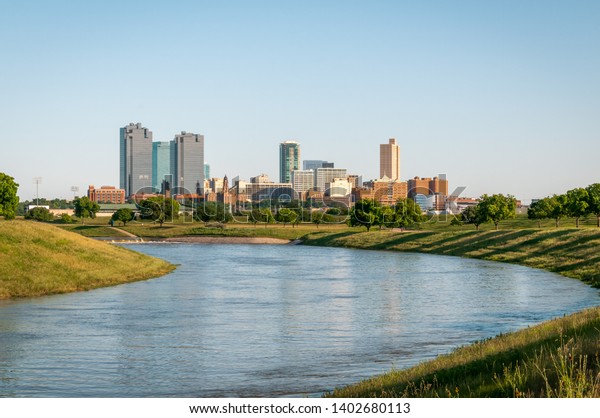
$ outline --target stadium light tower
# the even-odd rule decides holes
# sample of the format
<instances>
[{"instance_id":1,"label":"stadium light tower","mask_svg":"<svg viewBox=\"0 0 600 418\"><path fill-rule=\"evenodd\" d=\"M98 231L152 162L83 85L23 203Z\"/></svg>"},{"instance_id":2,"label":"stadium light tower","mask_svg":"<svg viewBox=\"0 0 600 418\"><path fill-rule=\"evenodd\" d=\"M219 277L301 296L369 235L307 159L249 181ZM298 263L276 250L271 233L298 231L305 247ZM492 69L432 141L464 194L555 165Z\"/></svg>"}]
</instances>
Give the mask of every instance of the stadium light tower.
<instances>
[{"instance_id":1,"label":"stadium light tower","mask_svg":"<svg viewBox=\"0 0 600 418\"><path fill-rule=\"evenodd\" d=\"M34 184L36 184L36 206L40 205L39 204L39 184L43 183L42 182L42 177L34 177L33 180Z\"/></svg>"}]
</instances>

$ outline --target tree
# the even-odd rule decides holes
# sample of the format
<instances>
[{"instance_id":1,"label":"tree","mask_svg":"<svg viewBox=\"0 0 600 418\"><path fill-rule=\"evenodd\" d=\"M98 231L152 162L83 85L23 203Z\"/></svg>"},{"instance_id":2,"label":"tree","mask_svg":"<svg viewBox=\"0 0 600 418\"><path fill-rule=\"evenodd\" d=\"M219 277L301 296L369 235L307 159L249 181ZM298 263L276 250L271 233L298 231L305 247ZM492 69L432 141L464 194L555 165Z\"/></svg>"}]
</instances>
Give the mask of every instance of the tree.
<instances>
[{"instance_id":1,"label":"tree","mask_svg":"<svg viewBox=\"0 0 600 418\"><path fill-rule=\"evenodd\" d=\"M588 207L589 213L594 214L597 218L597 227L600 227L600 183L596 183L589 185L586 189L588 196Z\"/></svg>"},{"instance_id":2,"label":"tree","mask_svg":"<svg viewBox=\"0 0 600 418\"><path fill-rule=\"evenodd\" d=\"M384 226L388 227L392 227L392 228L396 226L396 214L393 207L386 206L382 206L375 212L376 216L376 225L378 225L380 231Z\"/></svg>"},{"instance_id":3,"label":"tree","mask_svg":"<svg viewBox=\"0 0 600 418\"><path fill-rule=\"evenodd\" d=\"M588 194L585 188L576 188L575 189L569 190L566 194L566 210L569 216L574 217L576 222L576 227L579 228L579 222L581 217L589 213Z\"/></svg>"},{"instance_id":4,"label":"tree","mask_svg":"<svg viewBox=\"0 0 600 418\"><path fill-rule=\"evenodd\" d=\"M320 224L324 222L324 213L320 210L316 210L311 213L311 222L315 224L317 227L318 228Z\"/></svg>"},{"instance_id":5,"label":"tree","mask_svg":"<svg viewBox=\"0 0 600 418\"><path fill-rule=\"evenodd\" d=\"M87 197L82 197L80 198L75 198L73 204L74 202L74 209L75 215L81 219L83 224L86 217L94 219L96 215L100 208L97 202L92 201Z\"/></svg>"},{"instance_id":6,"label":"tree","mask_svg":"<svg viewBox=\"0 0 600 418\"><path fill-rule=\"evenodd\" d=\"M4 216L5 220L14 219L16 210L19 203L19 198L17 195L19 185L14 182L14 178L0 172L0 216Z\"/></svg>"},{"instance_id":7,"label":"tree","mask_svg":"<svg viewBox=\"0 0 600 418\"><path fill-rule=\"evenodd\" d=\"M204 202L204 204L198 207L194 212L194 219L201 221L207 224L210 222L216 222L225 223L233 221L233 217L229 210L227 206L221 202Z\"/></svg>"},{"instance_id":8,"label":"tree","mask_svg":"<svg viewBox=\"0 0 600 418\"><path fill-rule=\"evenodd\" d=\"M280 208L277 212L275 219L278 223L279 222L283 223L284 227L287 223L291 223L294 224L298 218L298 214L294 210L287 208Z\"/></svg>"},{"instance_id":9,"label":"tree","mask_svg":"<svg viewBox=\"0 0 600 418\"><path fill-rule=\"evenodd\" d=\"M496 194L489 196L485 194L479 199L478 210L483 219L490 220L494 223L496 231L498 230L499 222L503 220L512 218L516 216L516 199L510 195L505 196L502 194Z\"/></svg>"},{"instance_id":10,"label":"tree","mask_svg":"<svg viewBox=\"0 0 600 418\"><path fill-rule=\"evenodd\" d=\"M461 214L464 224L471 224L475 225L477 231L479 230L479 226L487 221L481 214L479 210L479 204L474 206L469 206L465 208Z\"/></svg>"},{"instance_id":11,"label":"tree","mask_svg":"<svg viewBox=\"0 0 600 418\"><path fill-rule=\"evenodd\" d=\"M167 221L172 222L173 220L178 218L180 209L180 203L175 200L170 198L166 198L163 195L153 196L144 200L155 203L160 206L161 210L164 215L164 220Z\"/></svg>"},{"instance_id":12,"label":"tree","mask_svg":"<svg viewBox=\"0 0 600 418\"><path fill-rule=\"evenodd\" d=\"M25 215L25 218L28 219L43 222L49 222L54 220L54 217L47 208L39 206L29 210Z\"/></svg>"},{"instance_id":13,"label":"tree","mask_svg":"<svg viewBox=\"0 0 600 418\"><path fill-rule=\"evenodd\" d=\"M394 225L402 229L414 223L423 221L422 211L418 204L412 199L399 199L394 207Z\"/></svg>"},{"instance_id":14,"label":"tree","mask_svg":"<svg viewBox=\"0 0 600 418\"><path fill-rule=\"evenodd\" d=\"M567 202L566 195L555 195L547 198L548 210L549 217L555 220L555 224L558 229L559 226L559 220L567 215L566 202Z\"/></svg>"},{"instance_id":15,"label":"tree","mask_svg":"<svg viewBox=\"0 0 600 418\"><path fill-rule=\"evenodd\" d=\"M161 227L162 227L166 217L165 214L165 205L160 202L156 200L152 200L149 198L143 200L139 203L140 211L140 215L142 219L147 219L151 220L155 223L158 222Z\"/></svg>"},{"instance_id":16,"label":"tree","mask_svg":"<svg viewBox=\"0 0 600 418\"><path fill-rule=\"evenodd\" d=\"M544 198L536 201L531 204L527 211L528 217L530 219L536 219L538 224L538 228L541 228L541 220L544 219L550 218L551 207L549 203L548 198Z\"/></svg>"},{"instance_id":17,"label":"tree","mask_svg":"<svg viewBox=\"0 0 600 418\"><path fill-rule=\"evenodd\" d=\"M255 226L257 222L265 223L265 229L268 224L274 222L274 218L270 209L268 208L254 208L251 212L250 216L252 221Z\"/></svg>"},{"instance_id":18,"label":"tree","mask_svg":"<svg viewBox=\"0 0 600 418\"><path fill-rule=\"evenodd\" d=\"M451 226L462 226L464 222L459 218L457 217L453 217L450 223Z\"/></svg>"},{"instance_id":19,"label":"tree","mask_svg":"<svg viewBox=\"0 0 600 418\"><path fill-rule=\"evenodd\" d=\"M128 208L120 208L115 212L114 212L111 218L114 221L121 221L124 227L126 223L132 220L134 215L132 210Z\"/></svg>"},{"instance_id":20,"label":"tree","mask_svg":"<svg viewBox=\"0 0 600 418\"><path fill-rule=\"evenodd\" d=\"M364 199L357 202L351 210L347 222L349 226L365 226L368 232L373 225L378 225L378 217L381 205L378 201L371 199Z\"/></svg>"}]
</instances>

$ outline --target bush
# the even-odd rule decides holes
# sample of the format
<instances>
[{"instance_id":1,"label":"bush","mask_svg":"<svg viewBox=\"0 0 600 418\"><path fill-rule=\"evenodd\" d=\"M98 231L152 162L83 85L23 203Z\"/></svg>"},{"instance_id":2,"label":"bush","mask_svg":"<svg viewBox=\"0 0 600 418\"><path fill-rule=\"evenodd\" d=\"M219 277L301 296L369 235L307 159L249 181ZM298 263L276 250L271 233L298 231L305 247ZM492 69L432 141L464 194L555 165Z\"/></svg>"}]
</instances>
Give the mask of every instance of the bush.
<instances>
[{"instance_id":1,"label":"bush","mask_svg":"<svg viewBox=\"0 0 600 418\"><path fill-rule=\"evenodd\" d=\"M59 220L60 223L69 224L75 222L74 219L68 214L64 213L60 215Z\"/></svg>"},{"instance_id":2,"label":"bush","mask_svg":"<svg viewBox=\"0 0 600 418\"><path fill-rule=\"evenodd\" d=\"M25 215L25 219L27 219L44 222L49 222L54 220L54 216L50 213L48 209L44 207L36 207L29 210Z\"/></svg>"}]
</instances>

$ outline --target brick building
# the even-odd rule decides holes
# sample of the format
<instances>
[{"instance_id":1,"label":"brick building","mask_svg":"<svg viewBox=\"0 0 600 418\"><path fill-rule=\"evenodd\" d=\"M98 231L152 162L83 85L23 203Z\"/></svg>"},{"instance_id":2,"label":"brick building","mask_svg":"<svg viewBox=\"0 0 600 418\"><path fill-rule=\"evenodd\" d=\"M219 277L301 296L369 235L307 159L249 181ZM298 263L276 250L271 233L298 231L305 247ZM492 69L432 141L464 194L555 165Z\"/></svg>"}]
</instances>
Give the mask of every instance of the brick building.
<instances>
[{"instance_id":1,"label":"brick building","mask_svg":"<svg viewBox=\"0 0 600 418\"><path fill-rule=\"evenodd\" d=\"M87 194L89 199L98 203L102 203L125 204L125 189L118 189L113 186L101 186L98 190L92 185L90 185Z\"/></svg>"}]
</instances>

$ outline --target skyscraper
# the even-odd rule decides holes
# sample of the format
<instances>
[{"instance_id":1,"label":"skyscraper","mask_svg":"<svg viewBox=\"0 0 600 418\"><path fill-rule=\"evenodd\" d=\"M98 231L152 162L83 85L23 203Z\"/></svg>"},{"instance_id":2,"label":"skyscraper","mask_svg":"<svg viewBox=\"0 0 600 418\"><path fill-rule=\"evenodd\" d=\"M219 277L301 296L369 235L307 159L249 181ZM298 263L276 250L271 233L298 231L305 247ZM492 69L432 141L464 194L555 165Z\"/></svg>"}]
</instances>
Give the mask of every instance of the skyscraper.
<instances>
[{"instance_id":1,"label":"skyscraper","mask_svg":"<svg viewBox=\"0 0 600 418\"><path fill-rule=\"evenodd\" d=\"M204 176L205 180L211 178L210 171L210 166L209 164L205 162L204 165Z\"/></svg>"},{"instance_id":2,"label":"skyscraper","mask_svg":"<svg viewBox=\"0 0 600 418\"><path fill-rule=\"evenodd\" d=\"M148 193L152 192L152 132L146 128L140 123L132 123L120 129L120 188L124 189L126 197L139 193Z\"/></svg>"},{"instance_id":3,"label":"skyscraper","mask_svg":"<svg viewBox=\"0 0 600 418\"><path fill-rule=\"evenodd\" d=\"M166 179L170 184L172 171L171 166L171 152L172 148L170 142L153 142L152 147L152 186L155 192L161 192L162 182Z\"/></svg>"},{"instance_id":4,"label":"skyscraper","mask_svg":"<svg viewBox=\"0 0 600 418\"><path fill-rule=\"evenodd\" d=\"M279 161L280 183L291 183L291 171L299 169L300 157L300 143L293 141L285 141L280 144L280 156Z\"/></svg>"},{"instance_id":5,"label":"skyscraper","mask_svg":"<svg viewBox=\"0 0 600 418\"><path fill-rule=\"evenodd\" d=\"M183 131L180 134L176 135L174 140L171 141L172 151L171 150L172 160L171 164L174 175L174 194L203 194L204 184L204 136Z\"/></svg>"},{"instance_id":6,"label":"skyscraper","mask_svg":"<svg viewBox=\"0 0 600 418\"><path fill-rule=\"evenodd\" d=\"M380 178L387 176L389 179L394 180L400 179L400 147L396 143L396 138L390 138L388 144L380 144Z\"/></svg>"}]
</instances>

